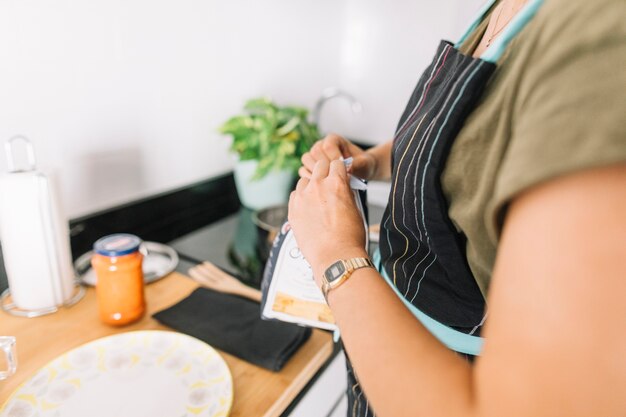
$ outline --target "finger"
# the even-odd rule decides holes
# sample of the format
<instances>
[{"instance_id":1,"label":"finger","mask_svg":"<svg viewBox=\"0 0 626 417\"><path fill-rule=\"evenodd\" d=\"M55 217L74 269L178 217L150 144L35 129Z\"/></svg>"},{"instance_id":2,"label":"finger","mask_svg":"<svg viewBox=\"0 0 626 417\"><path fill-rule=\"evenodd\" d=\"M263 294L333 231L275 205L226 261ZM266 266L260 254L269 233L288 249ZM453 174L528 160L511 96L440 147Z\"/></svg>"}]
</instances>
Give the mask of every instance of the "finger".
<instances>
[{"instance_id":1,"label":"finger","mask_svg":"<svg viewBox=\"0 0 626 417\"><path fill-rule=\"evenodd\" d=\"M328 162L330 161L330 159L325 153L323 149L323 142L319 141L311 148L310 153L316 163L321 160L324 160Z\"/></svg>"},{"instance_id":2,"label":"finger","mask_svg":"<svg viewBox=\"0 0 626 417\"><path fill-rule=\"evenodd\" d=\"M349 169L349 173L354 173L362 178L367 179L371 178L373 176L376 169L377 161L370 153L364 152L354 158L353 163L351 169Z\"/></svg>"},{"instance_id":3,"label":"finger","mask_svg":"<svg viewBox=\"0 0 626 417\"><path fill-rule=\"evenodd\" d=\"M298 171L298 175L302 178L305 178L309 179L311 175L311 171L304 167L300 167Z\"/></svg>"},{"instance_id":4,"label":"finger","mask_svg":"<svg viewBox=\"0 0 626 417\"><path fill-rule=\"evenodd\" d=\"M337 160L332 161L330 164L329 171L329 175L334 175L338 176L344 180L347 180L348 178L347 170L343 162L343 161L337 159Z\"/></svg>"},{"instance_id":5,"label":"finger","mask_svg":"<svg viewBox=\"0 0 626 417\"><path fill-rule=\"evenodd\" d=\"M316 163L316 164L313 171L311 176L311 180L321 180L327 177L329 172L329 162L326 160L321 160Z\"/></svg>"},{"instance_id":6,"label":"finger","mask_svg":"<svg viewBox=\"0 0 626 417\"><path fill-rule=\"evenodd\" d=\"M309 179L302 177L304 178L300 178L296 185L296 192L300 192L308 185L309 181Z\"/></svg>"},{"instance_id":7,"label":"finger","mask_svg":"<svg viewBox=\"0 0 626 417\"><path fill-rule=\"evenodd\" d=\"M312 172L314 166L316 161L309 151L308 153L303 154L301 158L302 163L305 168L310 172Z\"/></svg>"},{"instance_id":8,"label":"finger","mask_svg":"<svg viewBox=\"0 0 626 417\"><path fill-rule=\"evenodd\" d=\"M344 142L343 138L339 136L334 134L329 134L322 142L322 149L326 156L331 160L339 159L345 157L343 149Z\"/></svg>"},{"instance_id":9,"label":"finger","mask_svg":"<svg viewBox=\"0 0 626 417\"><path fill-rule=\"evenodd\" d=\"M288 222L291 223L293 214L294 214L295 210L295 199L296 193L297 192L293 191L290 194L288 204Z\"/></svg>"}]
</instances>

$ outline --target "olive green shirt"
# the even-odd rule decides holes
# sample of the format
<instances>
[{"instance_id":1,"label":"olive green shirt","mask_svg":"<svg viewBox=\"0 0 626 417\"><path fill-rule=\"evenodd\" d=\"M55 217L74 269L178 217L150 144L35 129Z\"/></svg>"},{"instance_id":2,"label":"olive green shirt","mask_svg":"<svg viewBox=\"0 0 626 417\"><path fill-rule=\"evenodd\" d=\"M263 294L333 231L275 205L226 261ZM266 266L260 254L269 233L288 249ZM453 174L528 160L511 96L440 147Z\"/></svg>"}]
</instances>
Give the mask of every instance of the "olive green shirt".
<instances>
[{"instance_id":1,"label":"olive green shirt","mask_svg":"<svg viewBox=\"0 0 626 417\"><path fill-rule=\"evenodd\" d=\"M467 238L466 251L469 265L483 294L487 294L498 247L499 232L505 218L507 204L523 191L553 178L589 168L626 162L626 0L546 0L534 17L509 45L476 108L467 119L452 148L442 178L442 186L449 204L449 215L455 225ZM487 27L488 16L460 48L463 53L472 54Z\"/></svg>"}]
</instances>

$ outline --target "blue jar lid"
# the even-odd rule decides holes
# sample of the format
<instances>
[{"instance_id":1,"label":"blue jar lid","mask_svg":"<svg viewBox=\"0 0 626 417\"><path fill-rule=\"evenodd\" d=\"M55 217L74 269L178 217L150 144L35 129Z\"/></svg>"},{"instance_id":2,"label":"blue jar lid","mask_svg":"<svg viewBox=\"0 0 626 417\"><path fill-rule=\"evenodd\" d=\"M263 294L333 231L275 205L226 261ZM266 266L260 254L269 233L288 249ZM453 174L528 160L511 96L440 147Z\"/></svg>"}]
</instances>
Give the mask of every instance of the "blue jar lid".
<instances>
[{"instance_id":1,"label":"blue jar lid","mask_svg":"<svg viewBox=\"0 0 626 417\"><path fill-rule=\"evenodd\" d=\"M123 256L137 251L142 242L140 238L131 234L119 233L106 236L101 238L94 243L94 252L100 255L111 257Z\"/></svg>"}]
</instances>

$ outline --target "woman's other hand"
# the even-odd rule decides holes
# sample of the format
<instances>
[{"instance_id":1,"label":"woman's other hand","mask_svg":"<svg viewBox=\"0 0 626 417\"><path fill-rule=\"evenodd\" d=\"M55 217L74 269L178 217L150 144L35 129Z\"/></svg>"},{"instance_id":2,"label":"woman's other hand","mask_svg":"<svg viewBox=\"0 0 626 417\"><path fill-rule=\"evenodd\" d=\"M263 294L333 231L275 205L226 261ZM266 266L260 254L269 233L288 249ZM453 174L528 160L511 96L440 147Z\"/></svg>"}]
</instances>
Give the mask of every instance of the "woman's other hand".
<instances>
[{"instance_id":1,"label":"woman's other hand","mask_svg":"<svg viewBox=\"0 0 626 417\"><path fill-rule=\"evenodd\" d=\"M324 138L315 143L311 150L303 155L301 159L303 165L299 170L300 177L309 179L317 162L323 160L329 163L334 160L352 157L353 161L349 172L360 178L367 179L374 179L377 169L377 161L374 155L365 151L339 135L333 134L329 134Z\"/></svg>"},{"instance_id":2,"label":"woman's other hand","mask_svg":"<svg viewBox=\"0 0 626 417\"><path fill-rule=\"evenodd\" d=\"M309 178L302 177L291 195L289 203L289 220L302 254L312 267L315 279L319 283L324 270L334 262L340 259L355 257L366 257L364 224L349 186L348 174L342 161L337 159L330 162L324 158L316 162Z\"/></svg>"}]
</instances>

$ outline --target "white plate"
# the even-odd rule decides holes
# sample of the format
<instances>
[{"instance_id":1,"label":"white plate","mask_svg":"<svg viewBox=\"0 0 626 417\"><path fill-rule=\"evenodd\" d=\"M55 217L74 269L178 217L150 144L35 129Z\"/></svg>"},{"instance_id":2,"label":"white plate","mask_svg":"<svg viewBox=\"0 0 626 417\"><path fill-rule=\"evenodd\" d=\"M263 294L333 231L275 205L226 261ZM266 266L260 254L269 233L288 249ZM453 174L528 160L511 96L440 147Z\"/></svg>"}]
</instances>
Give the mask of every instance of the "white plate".
<instances>
[{"instance_id":1,"label":"white plate","mask_svg":"<svg viewBox=\"0 0 626 417\"><path fill-rule=\"evenodd\" d=\"M142 266L144 277L144 282L147 284L156 281L174 271L179 261L178 253L168 245L147 241L142 243L141 251L144 255ZM95 272L91 266L91 259L93 255L93 250L82 255L75 261L74 266L75 271L81 282L90 286L95 286L97 281Z\"/></svg>"},{"instance_id":2,"label":"white plate","mask_svg":"<svg viewBox=\"0 0 626 417\"><path fill-rule=\"evenodd\" d=\"M179 333L163 331L137 331L119 334L99 339L81 346L57 358L41 369L14 392L0 412L0 417L225 417L230 413L233 397L232 377L226 363L214 349L200 340Z\"/></svg>"}]
</instances>

